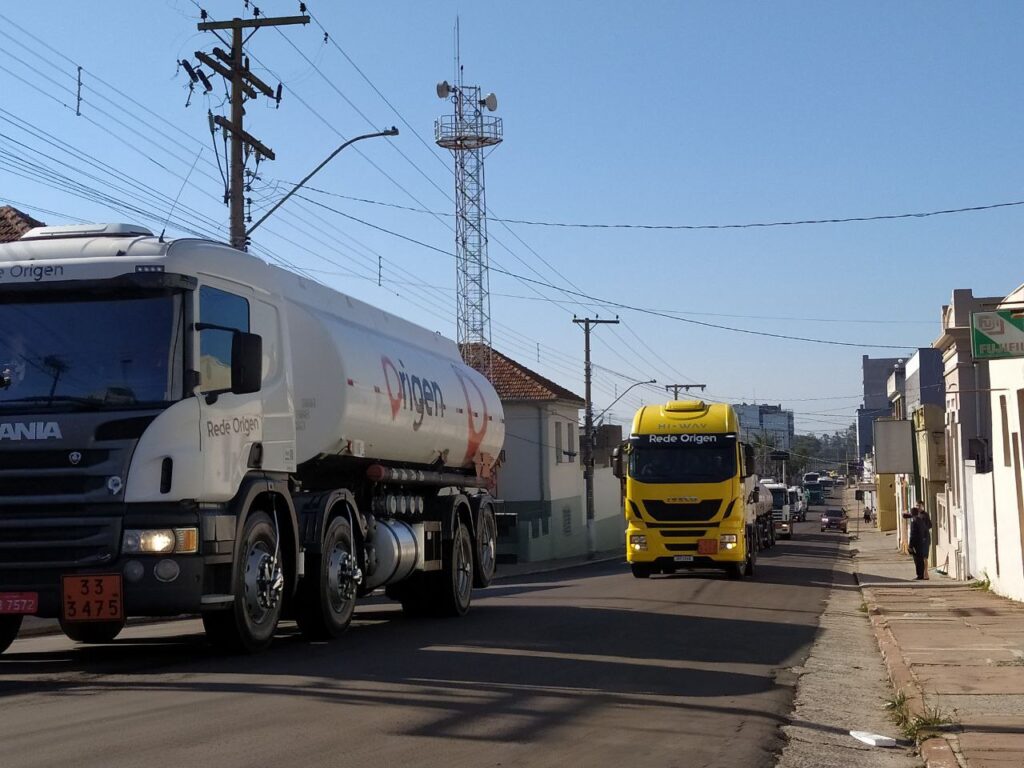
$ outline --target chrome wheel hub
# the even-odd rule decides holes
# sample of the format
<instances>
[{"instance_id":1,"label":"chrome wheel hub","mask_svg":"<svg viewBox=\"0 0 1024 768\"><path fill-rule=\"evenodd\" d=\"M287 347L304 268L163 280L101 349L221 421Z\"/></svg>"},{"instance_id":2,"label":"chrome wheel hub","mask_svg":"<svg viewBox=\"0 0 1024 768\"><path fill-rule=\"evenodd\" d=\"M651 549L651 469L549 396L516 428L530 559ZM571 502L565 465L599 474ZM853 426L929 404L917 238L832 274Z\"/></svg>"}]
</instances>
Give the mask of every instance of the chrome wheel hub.
<instances>
[{"instance_id":1,"label":"chrome wheel hub","mask_svg":"<svg viewBox=\"0 0 1024 768\"><path fill-rule=\"evenodd\" d=\"M246 559L244 579L246 610L253 621L258 624L265 620L279 603L283 592L284 578L279 562L266 548L264 542L259 542L251 548Z\"/></svg>"}]
</instances>

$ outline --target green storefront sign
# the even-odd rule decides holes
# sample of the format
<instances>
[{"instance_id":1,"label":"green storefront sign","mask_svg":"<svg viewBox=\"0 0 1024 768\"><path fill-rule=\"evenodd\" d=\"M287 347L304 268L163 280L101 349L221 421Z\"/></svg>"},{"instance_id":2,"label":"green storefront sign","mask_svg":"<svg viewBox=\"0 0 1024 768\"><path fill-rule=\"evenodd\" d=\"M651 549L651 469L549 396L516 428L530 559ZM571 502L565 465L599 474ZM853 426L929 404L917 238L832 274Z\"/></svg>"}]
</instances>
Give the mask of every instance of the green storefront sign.
<instances>
[{"instance_id":1,"label":"green storefront sign","mask_svg":"<svg viewBox=\"0 0 1024 768\"><path fill-rule=\"evenodd\" d=\"M1024 357L1024 312L1017 310L998 310L972 313L971 319L972 352L975 359L996 359Z\"/></svg>"}]
</instances>

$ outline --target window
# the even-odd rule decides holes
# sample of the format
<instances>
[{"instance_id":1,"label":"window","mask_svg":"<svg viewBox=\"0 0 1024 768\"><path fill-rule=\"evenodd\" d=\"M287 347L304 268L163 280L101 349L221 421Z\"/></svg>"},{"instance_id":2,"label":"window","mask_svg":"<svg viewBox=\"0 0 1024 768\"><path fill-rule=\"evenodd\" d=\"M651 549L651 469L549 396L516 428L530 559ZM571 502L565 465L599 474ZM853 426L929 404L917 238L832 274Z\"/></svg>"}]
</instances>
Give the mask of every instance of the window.
<instances>
[{"instance_id":1,"label":"window","mask_svg":"<svg viewBox=\"0 0 1024 768\"><path fill-rule=\"evenodd\" d=\"M567 426L567 461L571 463L575 461L576 449L576 437L577 425L573 423L569 423Z\"/></svg>"},{"instance_id":2,"label":"window","mask_svg":"<svg viewBox=\"0 0 1024 768\"><path fill-rule=\"evenodd\" d=\"M156 295L146 293L96 296L68 293L42 298L5 296L0 305L0 372L5 373L6 385L0 389L0 410L65 411L71 408L87 410L151 407L179 400L183 394L184 304L182 294Z\"/></svg>"},{"instance_id":3,"label":"window","mask_svg":"<svg viewBox=\"0 0 1024 768\"><path fill-rule=\"evenodd\" d=\"M200 379L202 392L229 390L231 385L231 352L233 333L230 329L249 332L249 302L242 297L204 285L200 290L200 322L219 327L203 329L200 334Z\"/></svg>"},{"instance_id":4,"label":"window","mask_svg":"<svg viewBox=\"0 0 1024 768\"><path fill-rule=\"evenodd\" d=\"M563 423L556 421L555 424L555 463L564 463L565 457L563 450Z\"/></svg>"}]
</instances>

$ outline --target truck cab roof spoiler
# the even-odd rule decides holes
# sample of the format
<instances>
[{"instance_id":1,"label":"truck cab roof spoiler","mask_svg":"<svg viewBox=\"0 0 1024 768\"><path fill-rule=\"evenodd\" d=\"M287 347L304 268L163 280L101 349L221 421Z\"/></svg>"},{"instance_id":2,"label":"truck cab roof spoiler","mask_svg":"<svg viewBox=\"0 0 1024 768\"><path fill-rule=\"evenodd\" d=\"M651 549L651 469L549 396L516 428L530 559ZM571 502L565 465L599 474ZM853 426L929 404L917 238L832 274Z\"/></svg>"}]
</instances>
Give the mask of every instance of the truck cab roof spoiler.
<instances>
[{"instance_id":1,"label":"truck cab roof spoiler","mask_svg":"<svg viewBox=\"0 0 1024 768\"><path fill-rule=\"evenodd\" d=\"M113 223L109 224L82 224L36 227L28 231L21 237L20 241L98 237L126 237L153 236L153 232L143 226L125 223Z\"/></svg>"}]
</instances>

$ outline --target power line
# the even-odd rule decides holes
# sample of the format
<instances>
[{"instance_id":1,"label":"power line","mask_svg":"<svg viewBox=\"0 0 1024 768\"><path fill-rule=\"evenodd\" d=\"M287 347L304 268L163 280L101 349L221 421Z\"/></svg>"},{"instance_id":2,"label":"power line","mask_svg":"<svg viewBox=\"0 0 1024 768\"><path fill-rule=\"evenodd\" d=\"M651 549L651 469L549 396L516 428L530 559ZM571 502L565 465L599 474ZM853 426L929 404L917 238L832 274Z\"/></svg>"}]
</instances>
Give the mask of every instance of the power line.
<instances>
[{"instance_id":1,"label":"power line","mask_svg":"<svg viewBox=\"0 0 1024 768\"><path fill-rule=\"evenodd\" d=\"M685 323L743 334L827 345L861 348L877 348L905 350L914 348L914 345L902 345L859 343L775 333L722 325L679 316L653 309L640 307L597 297L587 293L554 285L545 281L537 280L492 266L493 271L512 277L518 280L543 286L557 291L611 307L669 319ZM359 218L307 197L295 195L322 208L371 228L453 258L453 253Z\"/></svg>"},{"instance_id":2,"label":"power line","mask_svg":"<svg viewBox=\"0 0 1024 768\"><path fill-rule=\"evenodd\" d=\"M983 211L1022 206L1024 201L1009 201L919 212L822 218L816 219L811 218L775 221L716 224L665 224L565 222L515 218L489 217L493 221L502 223L541 227L576 229L676 230L719 230L852 223L931 217ZM338 193L312 187L306 187L311 191L361 203L432 215L448 216L452 214Z\"/></svg>"}]
</instances>

